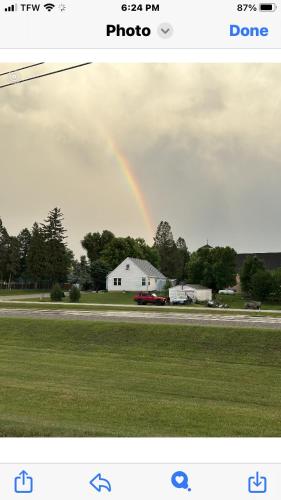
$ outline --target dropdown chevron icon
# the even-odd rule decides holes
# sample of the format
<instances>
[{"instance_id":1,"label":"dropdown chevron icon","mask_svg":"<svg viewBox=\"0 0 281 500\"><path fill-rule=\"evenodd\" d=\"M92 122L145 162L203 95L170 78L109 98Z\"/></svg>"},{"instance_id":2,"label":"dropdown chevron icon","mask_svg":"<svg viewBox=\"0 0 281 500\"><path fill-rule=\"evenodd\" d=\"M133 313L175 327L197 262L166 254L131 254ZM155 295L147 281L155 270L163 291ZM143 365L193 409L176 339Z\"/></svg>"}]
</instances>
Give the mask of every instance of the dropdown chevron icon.
<instances>
[{"instance_id":1,"label":"dropdown chevron icon","mask_svg":"<svg viewBox=\"0 0 281 500\"><path fill-rule=\"evenodd\" d=\"M166 39L171 37L172 36L174 31L172 25L168 23L162 23L158 28L158 32L159 36Z\"/></svg>"}]
</instances>

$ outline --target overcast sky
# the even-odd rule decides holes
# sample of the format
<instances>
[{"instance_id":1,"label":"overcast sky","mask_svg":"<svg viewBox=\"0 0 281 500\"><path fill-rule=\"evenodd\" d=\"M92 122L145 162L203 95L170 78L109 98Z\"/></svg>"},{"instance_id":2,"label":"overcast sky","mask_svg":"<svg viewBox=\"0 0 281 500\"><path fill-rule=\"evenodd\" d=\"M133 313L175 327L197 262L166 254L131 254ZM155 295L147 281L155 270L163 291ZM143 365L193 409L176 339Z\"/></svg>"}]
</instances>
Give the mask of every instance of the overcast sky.
<instances>
[{"instance_id":1,"label":"overcast sky","mask_svg":"<svg viewBox=\"0 0 281 500\"><path fill-rule=\"evenodd\" d=\"M121 236L143 237L151 244L152 236L128 183L109 146L107 137L111 136L129 160L144 196L155 228L161 219L170 221L175 238L182 235L192 251L205 243L208 237L210 245L231 245L238 251L281 251L281 95L280 91L281 65L261 64L177 64L118 64L95 64L87 67L4 89L0 93L1 175L0 215L10 234L17 234L22 227L30 227L35 220L40 222L55 205L64 211L69 245L78 257L82 252L80 241L86 233L108 229ZM63 65L48 65L19 73L21 78L56 69ZM0 73L23 65L1 64ZM0 84L8 82L10 77L0 77Z\"/></svg>"}]
</instances>

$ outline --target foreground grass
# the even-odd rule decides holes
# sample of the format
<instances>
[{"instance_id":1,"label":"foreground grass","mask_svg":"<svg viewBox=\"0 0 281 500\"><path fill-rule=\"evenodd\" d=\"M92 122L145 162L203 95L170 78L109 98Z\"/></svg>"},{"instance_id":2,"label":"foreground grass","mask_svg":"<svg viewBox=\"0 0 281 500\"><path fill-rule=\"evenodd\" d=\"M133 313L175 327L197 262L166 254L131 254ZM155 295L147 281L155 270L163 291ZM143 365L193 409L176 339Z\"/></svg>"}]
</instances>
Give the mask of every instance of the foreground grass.
<instances>
[{"instance_id":1,"label":"foreground grass","mask_svg":"<svg viewBox=\"0 0 281 500\"><path fill-rule=\"evenodd\" d=\"M11 319L0 319L0 436L281 436L281 331L272 330L156 325L113 324L69 321Z\"/></svg>"}]
</instances>

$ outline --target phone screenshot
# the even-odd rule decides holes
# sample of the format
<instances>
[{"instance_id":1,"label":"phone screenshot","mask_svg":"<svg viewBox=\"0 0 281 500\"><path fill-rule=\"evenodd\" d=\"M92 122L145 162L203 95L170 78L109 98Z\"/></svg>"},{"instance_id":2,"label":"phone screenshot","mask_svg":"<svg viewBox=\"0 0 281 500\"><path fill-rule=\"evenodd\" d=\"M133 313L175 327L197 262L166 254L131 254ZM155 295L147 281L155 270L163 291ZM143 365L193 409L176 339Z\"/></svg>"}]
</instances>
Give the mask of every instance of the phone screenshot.
<instances>
[{"instance_id":1,"label":"phone screenshot","mask_svg":"<svg viewBox=\"0 0 281 500\"><path fill-rule=\"evenodd\" d=\"M0 496L6 500L95 499L232 500L281 499L281 237L280 233L281 133L281 5L278 1L242 3L234 0L131 2L119 0L66 1L21 3L0 2L0 127L1 133L0 204Z\"/></svg>"}]
</instances>

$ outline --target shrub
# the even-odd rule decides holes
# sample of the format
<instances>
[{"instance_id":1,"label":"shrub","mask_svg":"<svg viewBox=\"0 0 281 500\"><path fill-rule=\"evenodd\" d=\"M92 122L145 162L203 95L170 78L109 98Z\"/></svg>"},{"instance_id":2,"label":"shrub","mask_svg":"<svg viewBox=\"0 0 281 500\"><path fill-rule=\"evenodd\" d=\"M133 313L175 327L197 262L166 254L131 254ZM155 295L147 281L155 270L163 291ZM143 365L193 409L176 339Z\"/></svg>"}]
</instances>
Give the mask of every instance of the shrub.
<instances>
[{"instance_id":1,"label":"shrub","mask_svg":"<svg viewBox=\"0 0 281 500\"><path fill-rule=\"evenodd\" d=\"M73 285L70 290L69 294L69 298L70 302L79 302L80 298L81 295L80 290L77 286Z\"/></svg>"},{"instance_id":2,"label":"shrub","mask_svg":"<svg viewBox=\"0 0 281 500\"><path fill-rule=\"evenodd\" d=\"M55 302L60 302L66 296L58 283L52 287L50 295L51 300Z\"/></svg>"},{"instance_id":3,"label":"shrub","mask_svg":"<svg viewBox=\"0 0 281 500\"><path fill-rule=\"evenodd\" d=\"M271 272L273 281L272 286L272 299L276 302L281 302L281 268L279 268Z\"/></svg>"}]
</instances>

